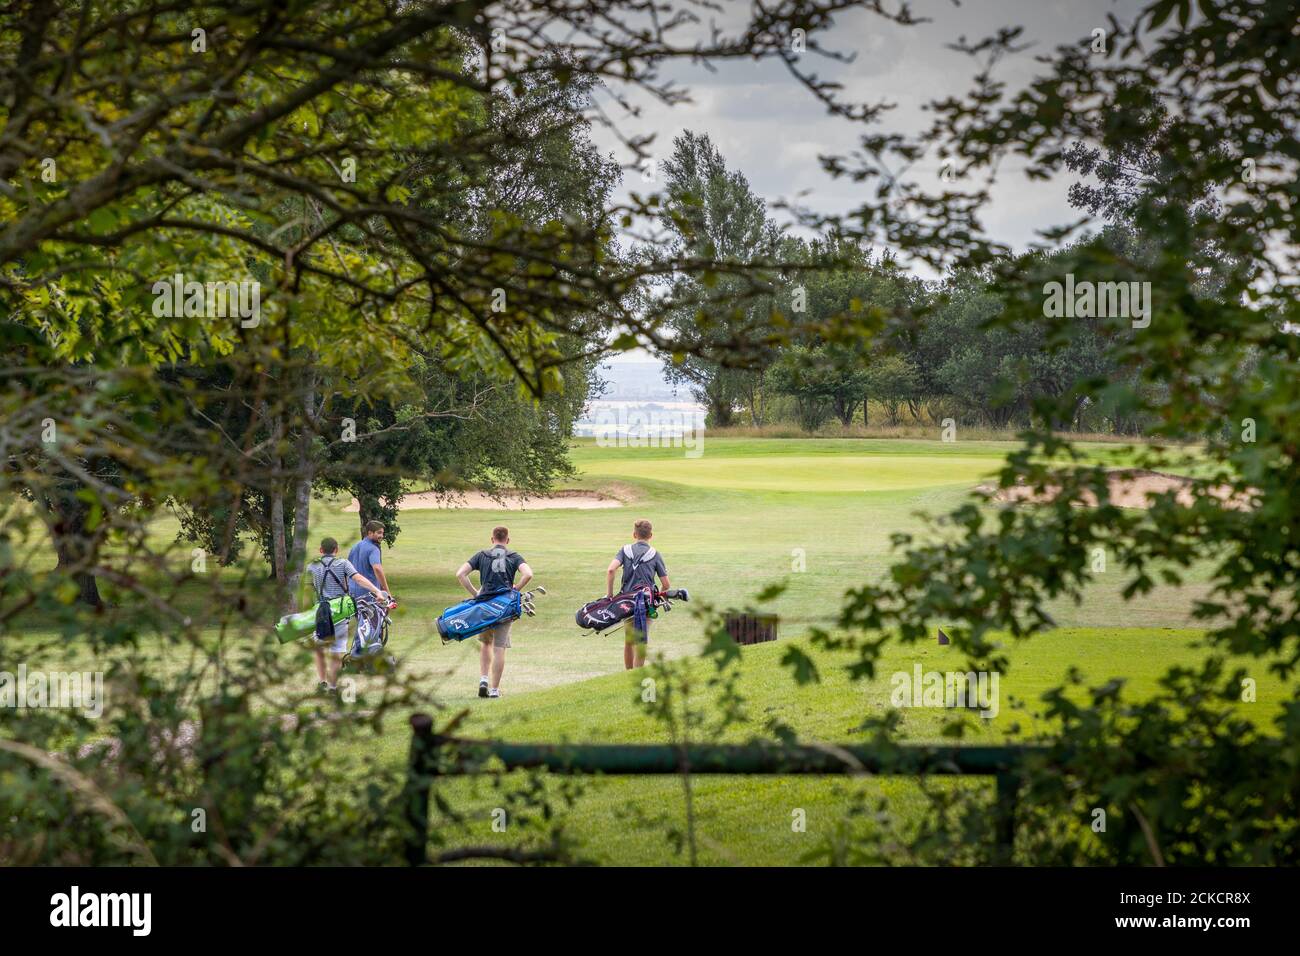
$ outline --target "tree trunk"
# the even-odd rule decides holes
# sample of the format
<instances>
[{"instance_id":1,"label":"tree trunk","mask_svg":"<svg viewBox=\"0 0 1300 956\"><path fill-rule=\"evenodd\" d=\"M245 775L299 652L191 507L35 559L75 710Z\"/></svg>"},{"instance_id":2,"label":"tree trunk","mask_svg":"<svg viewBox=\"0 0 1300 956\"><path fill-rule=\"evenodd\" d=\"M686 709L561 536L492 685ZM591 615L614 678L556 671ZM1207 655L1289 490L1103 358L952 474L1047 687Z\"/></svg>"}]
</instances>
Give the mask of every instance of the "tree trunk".
<instances>
[{"instance_id":1,"label":"tree trunk","mask_svg":"<svg viewBox=\"0 0 1300 956\"><path fill-rule=\"evenodd\" d=\"M353 493L359 503L358 514L360 536L365 537L365 525L372 520L382 520L381 511L381 502L379 498L373 495L358 491Z\"/></svg>"},{"instance_id":2,"label":"tree trunk","mask_svg":"<svg viewBox=\"0 0 1300 956\"><path fill-rule=\"evenodd\" d=\"M757 428L762 428L765 422L765 403L764 372L760 369L751 380L749 391L749 405L752 424Z\"/></svg>"},{"instance_id":3,"label":"tree trunk","mask_svg":"<svg viewBox=\"0 0 1300 956\"><path fill-rule=\"evenodd\" d=\"M315 384L315 373L310 371L304 384L303 406L303 421L296 444L298 470L294 491L294 515L292 549L289 558L283 605L286 613L292 611L297 602L297 594L306 560L310 513L310 505L315 466L311 456L312 441L316 431L317 414Z\"/></svg>"},{"instance_id":4,"label":"tree trunk","mask_svg":"<svg viewBox=\"0 0 1300 956\"><path fill-rule=\"evenodd\" d=\"M856 408L856 402L843 396L836 396L833 400L833 404L836 416L843 426L847 427L851 425L853 420Z\"/></svg>"},{"instance_id":5,"label":"tree trunk","mask_svg":"<svg viewBox=\"0 0 1300 956\"><path fill-rule=\"evenodd\" d=\"M294 494L295 500L292 548L289 558L289 569L285 580L284 613L289 613L297 607L297 594L306 561L307 542L309 534L310 503L313 479L311 462L303 461L303 469L296 482Z\"/></svg>"},{"instance_id":6,"label":"tree trunk","mask_svg":"<svg viewBox=\"0 0 1300 956\"><path fill-rule=\"evenodd\" d=\"M46 497L46 506L55 520L50 529L57 556L57 571L71 577L78 589L78 602L96 608L104 607L94 574L87 569L91 556L91 536L86 527L89 506L75 495L73 490Z\"/></svg>"},{"instance_id":7,"label":"tree trunk","mask_svg":"<svg viewBox=\"0 0 1300 956\"><path fill-rule=\"evenodd\" d=\"M287 565L284 511L284 498L283 491L278 482L271 500L271 514L270 518L272 541L272 576L277 581L283 583L286 578L286 563Z\"/></svg>"},{"instance_id":8,"label":"tree trunk","mask_svg":"<svg viewBox=\"0 0 1300 956\"><path fill-rule=\"evenodd\" d=\"M722 428L729 427L732 423L734 414L731 404L720 395L715 393L709 395L710 415L714 427Z\"/></svg>"},{"instance_id":9,"label":"tree trunk","mask_svg":"<svg viewBox=\"0 0 1300 956\"><path fill-rule=\"evenodd\" d=\"M283 585L286 579L286 566L287 562L284 513L283 473L284 463L282 448L284 433L284 417L282 410L276 414L273 436L274 489L270 504L270 519L272 551L272 573L273 579Z\"/></svg>"}]
</instances>

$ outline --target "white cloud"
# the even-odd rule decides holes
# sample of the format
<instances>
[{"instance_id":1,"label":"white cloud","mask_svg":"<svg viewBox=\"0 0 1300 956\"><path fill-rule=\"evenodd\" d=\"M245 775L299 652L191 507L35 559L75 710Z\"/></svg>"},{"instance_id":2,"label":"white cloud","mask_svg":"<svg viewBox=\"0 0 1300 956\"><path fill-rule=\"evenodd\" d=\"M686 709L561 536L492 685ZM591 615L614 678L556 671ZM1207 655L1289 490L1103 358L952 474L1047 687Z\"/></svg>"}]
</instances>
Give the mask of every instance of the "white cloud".
<instances>
[{"instance_id":1,"label":"white cloud","mask_svg":"<svg viewBox=\"0 0 1300 956\"><path fill-rule=\"evenodd\" d=\"M978 63L946 47L962 36L977 40L1006 25L1022 25L1032 48L1000 63L997 74L1014 91L1044 68L1034 59L1061 44L1083 40L1093 28L1105 26L1108 12L1123 21L1140 7L1140 0L1032 3L994 0L957 5L945 0L918 0L912 9L933 22L902 28L865 12L844 16L821 37L826 48L858 54L851 64L841 64L809 54L801 61L823 77L844 83L843 96L859 101L896 103L876 129L915 133L929 125L926 102L968 91ZM671 150L673 137L687 129L708 133L732 166L741 170L757 192L770 201L795 199L799 190L813 190L804 202L828 213L845 213L863 200L869 186L827 176L820 168L818 154L851 152L863 130L832 116L777 62L736 61L719 64L715 73L687 63L675 64L669 74L692 93L693 102L672 109L637 96L644 115L621 125L626 133L656 133L655 153L661 157ZM1044 183L1027 181L1018 165L1006 164L982 217L987 232L996 239L1022 249L1035 240L1037 231L1078 218L1066 201L1067 177ZM626 162L628 157L604 134L599 141ZM937 161L922 165L917 179L937 174ZM624 187L645 191L641 176L630 176Z\"/></svg>"}]
</instances>

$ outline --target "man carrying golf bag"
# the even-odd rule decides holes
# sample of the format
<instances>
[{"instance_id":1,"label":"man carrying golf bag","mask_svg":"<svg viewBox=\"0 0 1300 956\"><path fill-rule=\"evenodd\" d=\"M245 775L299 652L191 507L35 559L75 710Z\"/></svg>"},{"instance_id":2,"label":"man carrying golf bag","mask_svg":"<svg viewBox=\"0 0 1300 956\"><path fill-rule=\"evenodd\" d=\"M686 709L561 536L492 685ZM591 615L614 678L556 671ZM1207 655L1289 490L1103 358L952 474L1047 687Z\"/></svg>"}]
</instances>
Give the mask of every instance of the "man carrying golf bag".
<instances>
[{"instance_id":1,"label":"man carrying golf bag","mask_svg":"<svg viewBox=\"0 0 1300 956\"><path fill-rule=\"evenodd\" d=\"M345 558L338 558L338 543L333 537L326 537L321 541L319 559L308 566L318 605L318 616L316 636L313 646L320 693L334 693L337 688L337 678L347 646L350 617L333 621L327 604L331 599L348 594L348 584L354 582L364 591L370 592L377 600L386 601L386 597L380 589L359 574L356 568ZM328 667L325 659L327 646L329 655Z\"/></svg>"},{"instance_id":2,"label":"man carrying golf bag","mask_svg":"<svg viewBox=\"0 0 1300 956\"><path fill-rule=\"evenodd\" d=\"M526 588L534 573L521 555L509 549L509 532L505 526L493 528L491 546L476 553L459 568L456 574L457 579L473 598L515 588L514 579L518 572L524 576L518 585L519 590ZM480 633L480 671L479 696L485 698L499 698L499 687L505 663L506 651L510 646L510 632L512 621L506 621ZM480 587L475 589L468 578L472 570L479 573Z\"/></svg>"},{"instance_id":3,"label":"man carrying golf bag","mask_svg":"<svg viewBox=\"0 0 1300 956\"><path fill-rule=\"evenodd\" d=\"M661 583L661 590L667 590L670 586L664 559L649 543L653 535L651 521L639 518L634 524L634 541L619 550L607 568L607 599L613 599L615 573L622 567L621 595L644 589L652 591L656 573ZM648 618L645 611L639 609L627 626L624 651L625 670L643 666L648 645Z\"/></svg>"}]
</instances>

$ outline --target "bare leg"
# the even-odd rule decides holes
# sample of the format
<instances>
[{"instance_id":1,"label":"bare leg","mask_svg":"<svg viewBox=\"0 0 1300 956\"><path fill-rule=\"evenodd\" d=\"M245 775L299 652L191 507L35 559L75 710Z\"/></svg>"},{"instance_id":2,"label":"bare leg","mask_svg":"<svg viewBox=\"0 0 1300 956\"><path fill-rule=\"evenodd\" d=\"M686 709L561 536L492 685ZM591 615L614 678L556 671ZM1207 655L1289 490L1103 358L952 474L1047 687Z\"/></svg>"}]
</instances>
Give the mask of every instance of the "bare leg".
<instances>
[{"instance_id":1,"label":"bare leg","mask_svg":"<svg viewBox=\"0 0 1300 956\"><path fill-rule=\"evenodd\" d=\"M329 664L329 677L328 682L330 687L335 687L337 684L337 679L341 668L342 658L342 654L331 654Z\"/></svg>"},{"instance_id":2,"label":"bare leg","mask_svg":"<svg viewBox=\"0 0 1300 956\"><path fill-rule=\"evenodd\" d=\"M646 636L645 632L634 629L629 622L625 641L624 656L625 669L644 666L647 648Z\"/></svg>"},{"instance_id":3,"label":"bare leg","mask_svg":"<svg viewBox=\"0 0 1300 956\"><path fill-rule=\"evenodd\" d=\"M506 648L502 647L496 647L494 656L492 661L491 676L491 689L499 689L499 687L505 664Z\"/></svg>"},{"instance_id":4,"label":"bare leg","mask_svg":"<svg viewBox=\"0 0 1300 956\"><path fill-rule=\"evenodd\" d=\"M324 650L320 647L315 647L314 652L316 673L319 681L327 682Z\"/></svg>"},{"instance_id":5,"label":"bare leg","mask_svg":"<svg viewBox=\"0 0 1300 956\"><path fill-rule=\"evenodd\" d=\"M487 679L491 668L492 660L492 643L491 638L486 640L480 639L480 675L481 679Z\"/></svg>"}]
</instances>

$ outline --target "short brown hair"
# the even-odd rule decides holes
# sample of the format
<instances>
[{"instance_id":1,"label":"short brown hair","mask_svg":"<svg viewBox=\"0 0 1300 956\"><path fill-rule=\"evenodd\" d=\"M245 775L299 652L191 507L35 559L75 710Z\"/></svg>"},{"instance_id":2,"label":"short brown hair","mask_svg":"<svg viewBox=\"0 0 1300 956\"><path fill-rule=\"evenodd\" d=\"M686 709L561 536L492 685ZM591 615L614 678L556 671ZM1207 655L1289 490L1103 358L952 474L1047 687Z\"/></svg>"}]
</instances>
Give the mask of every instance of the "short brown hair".
<instances>
[{"instance_id":1,"label":"short brown hair","mask_svg":"<svg viewBox=\"0 0 1300 956\"><path fill-rule=\"evenodd\" d=\"M508 541L509 535L508 528L504 526L496 526L492 532L492 541L503 542Z\"/></svg>"},{"instance_id":2,"label":"short brown hair","mask_svg":"<svg viewBox=\"0 0 1300 956\"><path fill-rule=\"evenodd\" d=\"M320 549L324 554L329 555L335 554L338 549L338 543L333 537L326 537L321 540Z\"/></svg>"},{"instance_id":3,"label":"short brown hair","mask_svg":"<svg viewBox=\"0 0 1300 956\"><path fill-rule=\"evenodd\" d=\"M639 519L634 524L634 537L641 539L648 539L652 533L652 525L650 521L646 519Z\"/></svg>"},{"instance_id":4,"label":"short brown hair","mask_svg":"<svg viewBox=\"0 0 1300 956\"><path fill-rule=\"evenodd\" d=\"M371 520L366 523L364 527L364 534L370 534L376 532L385 532L385 526L382 522L375 520Z\"/></svg>"}]
</instances>

